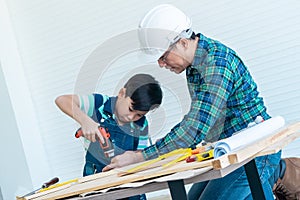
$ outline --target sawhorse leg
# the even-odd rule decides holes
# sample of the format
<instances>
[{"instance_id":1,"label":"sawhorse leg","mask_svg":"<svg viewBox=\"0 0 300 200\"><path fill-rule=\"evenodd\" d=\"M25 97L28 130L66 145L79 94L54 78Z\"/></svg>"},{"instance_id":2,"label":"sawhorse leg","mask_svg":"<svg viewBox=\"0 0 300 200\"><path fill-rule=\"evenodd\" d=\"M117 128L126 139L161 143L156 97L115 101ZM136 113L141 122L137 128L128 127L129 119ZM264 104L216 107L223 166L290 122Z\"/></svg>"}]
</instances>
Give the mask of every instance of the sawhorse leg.
<instances>
[{"instance_id":1,"label":"sawhorse leg","mask_svg":"<svg viewBox=\"0 0 300 200\"><path fill-rule=\"evenodd\" d=\"M177 180L173 181L168 181L168 184L172 199L173 200L187 200L187 196L183 180Z\"/></svg>"},{"instance_id":2,"label":"sawhorse leg","mask_svg":"<svg viewBox=\"0 0 300 200\"><path fill-rule=\"evenodd\" d=\"M262 186L259 176L255 161L254 159L248 163L244 165L244 166L249 184L253 199L256 200L266 200Z\"/></svg>"}]
</instances>

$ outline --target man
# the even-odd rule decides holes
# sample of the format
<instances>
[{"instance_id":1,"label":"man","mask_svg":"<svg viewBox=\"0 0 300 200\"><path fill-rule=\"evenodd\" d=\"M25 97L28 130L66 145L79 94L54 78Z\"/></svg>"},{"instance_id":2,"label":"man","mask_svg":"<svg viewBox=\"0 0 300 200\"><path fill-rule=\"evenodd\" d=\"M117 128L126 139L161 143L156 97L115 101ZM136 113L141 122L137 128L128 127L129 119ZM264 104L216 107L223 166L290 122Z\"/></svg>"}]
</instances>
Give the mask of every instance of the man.
<instances>
[{"instance_id":1,"label":"man","mask_svg":"<svg viewBox=\"0 0 300 200\"><path fill-rule=\"evenodd\" d=\"M191 98L191 108L182 121L178 124L163 138L141 152L126 152L122 155L114 158L111 163L104 170L110 169L153 158L178 148L185 148L193 146L203 140L208 141L214 141L229 137L234 133L244 128L258 116L260 116L265 120L270 118L267 112L262 98L258 96L257 86L243 62L236 52L219 42L206 37L202 34L195 34L191 28L191 21L182 11L171 5L160 5L149 11L142 20L139 26L139 37L143 50L152 55L160 53L157 58L159 66L179 74L186 70L186 77ZM259 172L266 199L273 199L273 189L278 198L291 198L295 199L300 197L300 160L296 158L280 160L281 152L275 154L258 157L255 160ZM252 198L244 168L242 167L223 178L200 183L194 184L189 193L190 199L243 199Z\"/></svg>"},{"instance_id":2,"label":"man","mask_svg":"<svg viewBox=\"0 0 300 200\"><path fill-rule=\"evenodd\" d=\"M110 135L114 149L114 155L118 155L128 150L141 150L147 146L148 134L148 123L145 116L149 111L159 107L162 101L162 91L160 85L151 75L145 74L134 74L120 90L117 97L109 97L103 94L77 95L60 95L55 101L57 105L62 111L75 120L81 125L83 136L91 142L86 152L83 176L85 176L101 172L104 167L110 162L110 158L105 155L98 142L104 143L103 137L99 131L98 126L104 127ZM145 194L126 198L129 200L146 200Z\"/></svg>"}]
</instances>

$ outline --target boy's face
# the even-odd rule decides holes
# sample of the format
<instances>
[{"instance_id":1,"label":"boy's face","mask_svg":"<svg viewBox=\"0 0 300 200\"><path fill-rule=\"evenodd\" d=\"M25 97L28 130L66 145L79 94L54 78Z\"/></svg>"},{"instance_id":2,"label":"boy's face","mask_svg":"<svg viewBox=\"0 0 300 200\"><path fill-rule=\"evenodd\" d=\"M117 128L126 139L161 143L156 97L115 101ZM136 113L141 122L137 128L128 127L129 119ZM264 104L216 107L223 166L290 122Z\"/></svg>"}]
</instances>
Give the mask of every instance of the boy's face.
<instances>
[{"instance_id":1,"label":"boy's face","mask_svg":"<svg viewBox=\"0 0 300 200\"><path fill-rule=\"evenodd\" d=\"M130 97L126 96L126 89L124 88L122 88L119 92L115 107L115 115L119 124L122 125L126 123L127 123L139 120L142 117L148 112L146 111L141 111L133 110L132 108L132 104L133 102Z\"/></svg>"}]
</instances>

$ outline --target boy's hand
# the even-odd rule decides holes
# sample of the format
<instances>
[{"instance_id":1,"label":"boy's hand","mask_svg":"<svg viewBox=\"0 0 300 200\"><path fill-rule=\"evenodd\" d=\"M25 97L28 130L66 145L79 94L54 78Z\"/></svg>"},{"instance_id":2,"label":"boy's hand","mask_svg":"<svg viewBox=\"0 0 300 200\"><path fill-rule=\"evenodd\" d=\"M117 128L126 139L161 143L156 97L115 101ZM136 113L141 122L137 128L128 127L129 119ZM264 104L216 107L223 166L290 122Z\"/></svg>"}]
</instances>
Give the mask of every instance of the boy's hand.
<instances>
[{"instance_id":1,"label":"boy's hand","mask_svg":"<svg viewBox=\"0 0 300 200\"><path fill-rule=\"evenodd\" d=\"M99 139L102 142L100 143L104 143L104 139L98 128L99 126L99 124L94 121L91 119L82 124L81 129L84 137L93 142L94 142Z\"/></svg>"},{"instance_id":2,"label":"boy's hand","mask_svg":"<svg viewBox=\"0 0 300 200\"><path fill-rule=\"evenodd\" d=\"M117 156L112 159L110 164L103 168L102 172L108 171L112 169L121 167L136 163L144 161L144 158L141 152L142 151L126 151L126 152L122 154Z\"/></svg>"}]
</instances>

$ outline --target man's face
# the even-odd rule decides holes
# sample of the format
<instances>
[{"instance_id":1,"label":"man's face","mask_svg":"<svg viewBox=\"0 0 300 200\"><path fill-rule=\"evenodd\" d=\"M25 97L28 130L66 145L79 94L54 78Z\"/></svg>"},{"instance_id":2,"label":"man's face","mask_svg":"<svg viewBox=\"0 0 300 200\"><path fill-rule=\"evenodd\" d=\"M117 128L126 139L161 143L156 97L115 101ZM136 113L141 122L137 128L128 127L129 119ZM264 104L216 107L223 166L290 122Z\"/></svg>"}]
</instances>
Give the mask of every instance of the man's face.
<instances>
[{"instance_id":1,"label":"man's face","mask_svg":"<svg viewBox=\"0 0 300 200\"><path fill-rule=\"evenodd\" d=\"M167 51L158 59L158 63L161 68L165 68L170 70L172 72L176 72L174 73L179 74L184 71L189 64L188 64L183 55L184 55L183 49L179 45L173 44L175 45L171 45Z\"/></svg>"},{"instance_id":2,"label":"man's face","mask_svg":"<svg viewBox=\"0 0 300 200\"><path fill-rule=\"evenodd\" d=\"M125 97L125 88L122 88L119 93L115 108L115 115L117 119L119 124L122 125L126 123L128 123L139 120L141 118L146 114L147 114L147 111L141 111L133 110L132 108L132 104L133 102L129 96Z\"/></svg>"}]
</instances>

